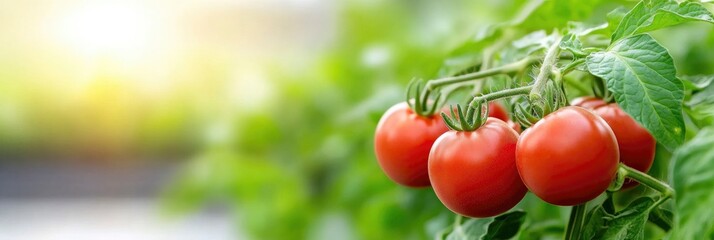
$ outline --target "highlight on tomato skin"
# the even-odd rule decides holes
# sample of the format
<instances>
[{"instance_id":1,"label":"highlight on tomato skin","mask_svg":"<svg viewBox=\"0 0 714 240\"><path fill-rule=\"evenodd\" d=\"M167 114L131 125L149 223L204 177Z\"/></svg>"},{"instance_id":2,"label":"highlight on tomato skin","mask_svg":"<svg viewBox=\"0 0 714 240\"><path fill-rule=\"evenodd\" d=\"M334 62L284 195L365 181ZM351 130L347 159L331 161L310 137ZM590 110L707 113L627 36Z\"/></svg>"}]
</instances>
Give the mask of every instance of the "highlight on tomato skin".
<instances>
[{"instance_id":1,"label":"highlight on tomato skin","mask_svg":"<svg viewBox=\"0 0 714 240\"><path fill-rule=\"evenodd\" d=\"M522 126L518 123L511 120L508 120L507 123L509 126L510 127L518 133L522 133Z\"/></svg>"},{"instance_id":2,"label":"highlight on tomato skin","mask_svg":"<svg viewBox=\"0 0 714 240\"><path fill-rule=\"evenodd\" d=\"M579 106L588 109L592 110L598 107L602 106L607 105L607 102L606 102L602 99L592 96L582 96L584 97L579 97L572 100L571 103L572 106Z\"/></svg>"},{"instance_id":3,"label":"highlight on tomato skin","mask_svg":"<svg viewBox=\"0 0 714 240\"><path fill-rule=\"evenodd\" d=\"M548 115L522 133L516 149L516 162L521 179L531 192L543 200L554 205L565 206L579 205L595 198L606 190L614 178L618 167L619 153L617 142L614 133L605 121L591 111L578 106L569 106L560 109Z\"/></svg>"},{"instance_id":4,"label":"highlight on tomato skin","mask_svg":"<svg viewBox=\"0 0 714 240\"><path fill-rule=\"evenodd\" d=\"M443 133L448 131L448 128L439 114L428 117L420 116L410 109L406 102L402 102L391 107L381 118L375 131L374 144L375 153L379 164L381 168L388 177L398 184L409 187L426 187L430 185L427 167L428 156L432 145L437 138Z\"/></svg>"},{"instance_id":5,"label":"highlight on tomato skin","mask_svg":"<svg viewBox=\"0 0 714 240\"><path fill-rule=\"evenodd\" d=\"M432 186L439 200L449 209L455 213L470 217L492 217L505 212L512 208L523 199L527 191L518 174L515 163L515 150L519 135L504 122L498 119L489 117L484 125L474 131L468 132L450 131L445 133L434 143L429 156L429 174Z\"/></svg>"},{"instance_id":6,"label":"highlight on tomato skin","mask_svg":"<svg viewBox=\"0 0 714 240\"><path fill-rule=\"evenodd\" d=\"M606 121L613 131L617 139L620 156L620 162L628 166L636 169L642 172L648 172L654 161L656 146L656 141L649 131L642 126L633 118L621 109L617 103L606 103L601 99L594 97L580 97L573 101L573 105L581 106L593 110L595 113ZM628 178L620 190L624 190L632 188L640 184Z\"/></svg>"}]
</instances>

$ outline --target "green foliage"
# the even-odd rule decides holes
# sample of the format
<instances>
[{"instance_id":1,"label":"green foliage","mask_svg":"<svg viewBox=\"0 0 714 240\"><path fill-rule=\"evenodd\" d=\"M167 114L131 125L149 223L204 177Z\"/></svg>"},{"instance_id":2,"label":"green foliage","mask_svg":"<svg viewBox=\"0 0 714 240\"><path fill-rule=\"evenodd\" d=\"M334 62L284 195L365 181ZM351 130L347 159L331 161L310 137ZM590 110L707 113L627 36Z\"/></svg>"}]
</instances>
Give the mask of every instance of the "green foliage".
<instances>
[{"instance_id":1,"label":"green foliage","mask_svg":"<svg viewBox=\"0 0 714 240\"><path fill-rule=\"evenodd\" d=\"M511 212L492 218L459 220L452 225L453 214L440 203L431 189L406 189L393 184L380 170L373 154L372 136L376 123L385 109L404 98L403 88L410 79L458 75L513 63L525 57L539 57L563 34L561 58L554 67L571 71L564 80L568 98L591 94L589 84L599 77L604 79L621 107L651 132L658 141L657 158L650 172L653 177L666 180L670 172L670 155L675 150L673 180L676 191L676 208L666 204L653 207L655 192L643 186L590 202L581 239L628 239L659 238L672 229L673 239L686 239L690 236L710 236L711 231L700 226L711 226L711 183L706 170L712 153L704 147L714 145L707 136L714 136L707 126L714 123L711 76L703 69L695 69L678 79L676 64L697 64L696 59L687 58L693 47L666 49L663 39L678 39L685 36L668 35L666 27L691 21L712 22L700 3L664 1L642 2L629 11L632 2L598 0L587 3L559 1L501 1L497 4L462 2L437 4L425 1L366 3L348 1L340 5L339 31L333 44L314 60L302 64L299 70L286 66L271 68L271 76L278 85L272 105L258 113L235 117L230 123L235 136L223 142L212 143L194 161L167 192L169 209L190 211L202 202L223 201L231 205L243 229L258 239L340 238L340 235L319 235L320 229L332 227L327 220L336 218L345 223L341 233L363 239L430 239L435 236L448 239L561 239L566 226L568 209L548 204L530 194ZM517 73L483 78L480 94L532 84L539 61ZM449 99L451 103L471 100L476 81L468 81L448 90L461 89ZM364 60L376 52L385 58L377 65ZM714 42L713 36L698 47L710 49ZM503 12L488 21L474 17ZM658 29L664 33L662 38L644 33ZM697 235L687 235L697 227L702 231ZM502 101L510 106L520 100Z\"/></svg>"},{"instance_id":2,"label":"green foliage","mask_svg":"<svg viewBox=\"0 0 714 240\"><path fill-rule=\"evenodd\" d=\"M471 219L468 220L463 223L460 222L460 217L457 217L458 221L451 227L450 232L446 235L445 239L450 240L456 240L479 239L485 240L498 239L509 239L515 236L518 232L525 219L526 213L523 211L513 211L493 218Z\"/></svg>"},{"instance_id":3,"label":"green foliage","mask_svg":"<svg viewBox=\"0 0 714 240\"><path fill-rule=\"evenodd\" d=\"M714 234L714 207L714 195L712 195L712 186L714 186L714 171L712 171L714 163L714 127L708 127L699 131L696 137L676 151L673 158L672 183L676 193L675 197L676 203L675 223L674 228L671 234L672 239L695 239Z\"/></svg>"},{"instance_id":4,"label":"green foliage","mask_svg":"<svg viewBox=\"0 0 714 240\"><path fill-rule=\"evenodd\" d=\"M613 92L618 103L623 109L652 133L656 139L670 149L674 149L681 144L684 138L684 126L682 115L683 86L681 82L676 76L676 71L672 59L666 49L648 35L644 34L624 39L611 46L605 51L593 53L587 59L587 66L591 73L606 80L609 90Z\"/></svg>"},{"instance_id":5,"label":"green foliage","mask_svg":"<svg viewBox=\"0 0 714 240\"><path fill-rule=\"evenodd\" d=\"M693 2L683 2L679 4L677 2L666 0L655 0L650 2L646 1L641 1L630 11L623 17L612 36L613 42L623 38L687 22L692 21L702 21L714 23L714 15L700 4Z\"/></svg>"},{"instance_id":6,"label":"green foliage","mask_svg":"<svg viewBox=\"0 0 714 240\"><path fill-rule=\"evenodd\" d=\"M583 239L644 239L644 232L648 217L652 206L655 201L647 196L634 201L624 209L614 214L607 213L602 206L595 207L588 215L589 219L586 223L583 233Z\"/></svg>"}]
</instances>

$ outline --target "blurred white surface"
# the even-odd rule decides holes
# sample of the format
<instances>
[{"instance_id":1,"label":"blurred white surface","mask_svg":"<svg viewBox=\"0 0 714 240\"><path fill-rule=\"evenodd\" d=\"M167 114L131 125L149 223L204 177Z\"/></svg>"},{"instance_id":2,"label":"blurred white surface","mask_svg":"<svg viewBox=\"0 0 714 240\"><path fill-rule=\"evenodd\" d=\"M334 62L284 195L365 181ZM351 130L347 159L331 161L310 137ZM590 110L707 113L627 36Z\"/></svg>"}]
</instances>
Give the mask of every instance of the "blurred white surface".
<instances>
[{"instance_id":1,"label":"blurred white surface","mask_svg":"<svg viewBox=\"0 0 714 240\"><path fill-rule=\"evenodd\" d=\"M87 240L91 239L120 240L130 239L135 240L182 240L205 239L215 240L230 239L246 239L236 231L229 212L221 211L205 211L182 218L172 219L161 216L158 211L159 203L151 199L128 198L126 199L49 199L42 200L26 199L0 200L0 239L25 240Z\"/></svg>"}]
</instances>

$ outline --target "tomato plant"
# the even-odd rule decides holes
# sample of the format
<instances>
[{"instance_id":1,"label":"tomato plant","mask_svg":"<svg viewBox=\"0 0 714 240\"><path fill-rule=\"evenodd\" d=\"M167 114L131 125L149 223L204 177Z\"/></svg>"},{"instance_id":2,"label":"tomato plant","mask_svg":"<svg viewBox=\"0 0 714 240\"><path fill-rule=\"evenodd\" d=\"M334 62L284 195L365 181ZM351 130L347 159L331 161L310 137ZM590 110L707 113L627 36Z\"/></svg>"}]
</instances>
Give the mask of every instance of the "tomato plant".
<instances>
[{"instance_id":1,"label":"tomato plant","mask_svg":"<svg viewBox=\"0 0 714 240\"><path fill-rule=\"evenodd\" d=\"M655 238L693 236L682 229L694 231L689 215L675 215L681 211L712 225L714 218L681 209L694 196L681 189L695 188L694 182L677 175L674 181L666 181L669 156L688 161L671 165L676 171L694 166L693 157L709 154L702 164L713 161L714 151L704 151L700 145L709 140L690 129L705 129L714 122L707 107L711 107L714 76L679 76L672 55L650 32L689 22L714 23L714 16L703 3L693 1L643 0L633 6L610 9L610 13L597 19L566 19L549 24L541 14L558 8L587 9L574 3L555 1L544 3L537 0L512 21L491 26L447 55L438 77L425 81L416 78L410 85L418 84L417 95L407 94L414 102L441 104L454 101L453 90L468 86L472 95L455 108L451 107L451 118L442 112L442 119L452 130L441 135L431 149L428 162L428 174L435 193L444 205L457 214L454 224L437 234L437 238L473 238L490 239L546 235L542 226L525 222L530 209L507 211L520 201L522 205L534 204L532 200L522 201L525 186L539 201L558 206L572 206L569 221L562 228L565 239L640 239L656 230ZM498 102L508 99L513 107L510 115ZM650 191L618 191L633 187L640 183ZM713 229L696 230L710 237ZM475 218L462 223L461 215ZM647 175L651 168L657 168L656 175ZM692 155L682 148L700 152ZM487 115L501 120L484 120ZM394 172L410 169L395 167ZM480 57L465 59L470 54ZM593 85L592 91L583 86ZM413 132L424 131L414 127ZM411 106L418 111L423 107Z\"/></svg>"},{"instance_id":2,"label":"tomato plant","mask_svg":"<svg viewBox=\"0 0 714 240\"><path fill-rule=\"evenodd\" d=\"M523 198L527 190L521 181L515 166L515 148L519 135L504 122L495 118L489 118L483 125L474 131L449 131L438 138L429 155L429 175L434 191L440 200L450 209L459 214L472 217L491 217L502 213L512 208Z\"/></svg>"}]
</instances>

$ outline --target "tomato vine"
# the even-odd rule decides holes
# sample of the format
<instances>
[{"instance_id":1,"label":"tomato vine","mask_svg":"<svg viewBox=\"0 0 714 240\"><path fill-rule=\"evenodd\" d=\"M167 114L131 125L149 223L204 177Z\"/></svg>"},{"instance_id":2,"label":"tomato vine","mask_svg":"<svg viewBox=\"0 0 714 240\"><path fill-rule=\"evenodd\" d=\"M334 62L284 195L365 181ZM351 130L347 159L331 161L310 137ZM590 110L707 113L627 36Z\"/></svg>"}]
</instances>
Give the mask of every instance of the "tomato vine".
<instances>
[{"instance_id":1,"label":"tomato vine","mask_svg":"<svg viewBox=\"0 0 714 240\"><path fill-rule=\"evenodd\" d=\"M507 224L499 221L528 212L505 212L516 204L499 205L496 213L480 208L498 203L511 202L519 195L494 191L488 180L502 188L513 188L515 183L505 183L488 170L500 169L502 176L511 176L516 165L523 184L539 198L554 205L573 206L564 235L566 239L614 238L641 239L644 233L644 224L650 219L667 232L673 225L660 206L677 195L669 183L646 174L654 159L654 140L667 151L677 151L685 142L686 127L683 102L692 97L692 92L685 92L685 85L692 84L679 78L670 52L648 33L660 29L692 21L714 23L714 16L699 2L679 2L664 0L642 0L630 10L616 9L609 14L607 22L594 25L577 22L555 29L548 35L544 30L529 32L518 28L518 24L501 24L493 28L508 33L504 39L483 48L479 71L454 75L410 84L406 100L420 117L433 117L453 92L446 87L474 83L471 98L466 102L439 113L450 130L433 143L428 161L430 179L439 199L457 214L478 217L501 215L478 224ZM498 127L502 133L513 134L501 120L488 119L490 101L509 99L512 119L526 127L515 146L493 142L488 139L504 139L480 129ZM634 186L626 179L631 179L658 192L656 199L643 195L620 210L613 203L613 192ZM588 90L582 86L589 82L593 87L592 92L600 107L614 101L610 107L619 114L620 120L579 101L571 107L569 100L579 96L567 89ZM626 144L632 129L642 129L639 135L653 140L645 144ZM457 215L457 221L451 229L452 234L463 234L461 217ZM509 231L518 231L524 221L511 221ZM635 168L630 158L635 158L647 166ZM486 230L481 237L499 233ZM691 227L674 225L675 229L691 229ZM621 121L629 121L627 127L620 127ZM675 230L673 238L683 233ZM567 182L568 186L558 183L553 181ZM483 92L485 83L490 87ZM605 200L596 201L598 195ZM468 173L478 173L472 178Z\"/></svg>"}]
</instances>

